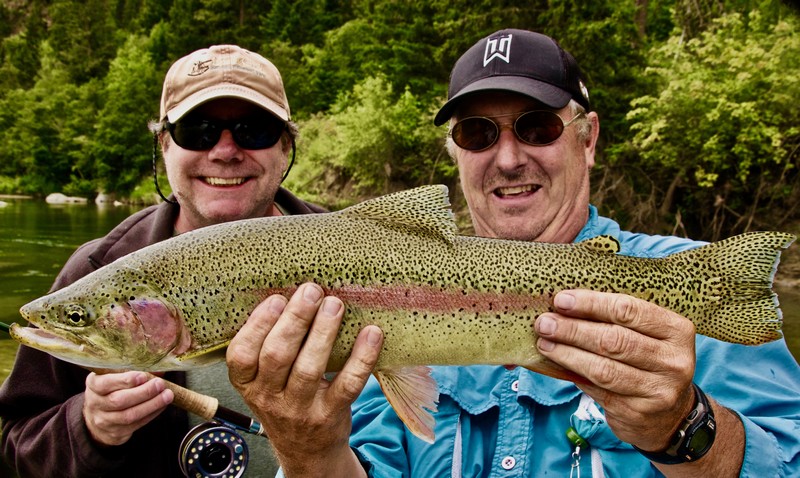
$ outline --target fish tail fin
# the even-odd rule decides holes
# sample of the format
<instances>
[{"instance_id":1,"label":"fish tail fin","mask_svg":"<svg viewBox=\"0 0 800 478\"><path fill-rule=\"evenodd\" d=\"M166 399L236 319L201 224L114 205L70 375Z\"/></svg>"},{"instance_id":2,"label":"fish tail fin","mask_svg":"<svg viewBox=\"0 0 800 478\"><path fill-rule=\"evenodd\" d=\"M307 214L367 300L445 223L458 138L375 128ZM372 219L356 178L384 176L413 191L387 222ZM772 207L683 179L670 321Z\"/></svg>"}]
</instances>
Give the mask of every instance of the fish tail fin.
<instances>
[{"instance_id":1,"label":"fish tail fin","mask_svg":"<svg viewBox=\"0 0 800 478\"><path fill-rule=\"evenodd\" d=\"M707 267L710 273L703 281L703 294L707 298L694 304L698 316L707 316L707 319L694 321L697 333L729 342L751 345L764 343L781 338L782 315L777 296L771 289L782 250L788 247L795 239L795 235L779 232L751 232L732 237L672 256L676 258L680 256L690 270Z\"/></svg>"},{"instance_id":2,"label":"fish tail fin","mask_svg":"<svg viewBox=\"0 0 800 478\"><path fill-rule=\"evenodd\" d=\"M401 420L412 433L419 438L429 443L433 443L435 439L434 430L435 421L431 413L437 411L438 395L438 386L436 382L431 376L431 369L426 366L413 366L395 370L386 370L376 371L374 374L386 398Z\"/></svg>"}]
</instances>

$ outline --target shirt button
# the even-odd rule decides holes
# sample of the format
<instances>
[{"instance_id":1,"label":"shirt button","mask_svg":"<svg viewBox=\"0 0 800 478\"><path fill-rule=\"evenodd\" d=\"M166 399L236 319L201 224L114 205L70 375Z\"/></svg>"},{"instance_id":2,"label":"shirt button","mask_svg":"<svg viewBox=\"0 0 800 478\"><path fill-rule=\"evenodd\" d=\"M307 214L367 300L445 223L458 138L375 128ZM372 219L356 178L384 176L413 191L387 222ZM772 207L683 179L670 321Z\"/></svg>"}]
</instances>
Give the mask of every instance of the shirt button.
<instances>
[{"instance_id":1,"label":"shirt button","mask_svg":"<svg viewBox=\"0 0 800 478\"><path fill-rule=\"evenodd\" d=\"M515 467L516 462L515 458L511 456L506 456L508 457L503 458L501 462L501 466L506 470L510 470Z\"/></svg>"},{"instance_id":2,"label":"shirt button","mask_svg":"<svg viewBox=\"0 0 800 478\"><path fill-rule=\"evenodd\" d=\"M518 392L519 388L519 380L516 380L512 382L511 386L511 390L515 392Z\"/></svg>"}]
</instances>

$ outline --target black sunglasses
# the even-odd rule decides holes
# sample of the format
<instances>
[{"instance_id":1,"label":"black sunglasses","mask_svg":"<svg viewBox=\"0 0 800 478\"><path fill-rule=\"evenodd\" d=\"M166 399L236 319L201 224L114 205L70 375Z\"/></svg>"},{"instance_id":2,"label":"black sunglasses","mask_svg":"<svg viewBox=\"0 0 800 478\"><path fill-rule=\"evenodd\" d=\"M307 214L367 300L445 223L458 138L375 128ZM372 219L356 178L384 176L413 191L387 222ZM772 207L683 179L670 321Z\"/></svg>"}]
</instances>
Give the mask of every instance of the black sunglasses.
<instances>
[{"instance_id":1,"label":"black sunglasses","mask_svg":"<svg viewBox=\"0 0 800 478\"><path fill-rule=\"evenodd\" d=\"M223 130L229 130L236 144L243 149L256 150L269 148L276 144L287 127L285 122L270 114L265 114L230 120L224 120L187 116L174 123L166 122L166 127L175 143L182 148L194 151L203 151L211 149L219 140Z\"/></svg>"},{"instance_id":2,"label":"black sunglasses","mask_svg":"<svg viewBox=\"0 0 800 478\"><path fill-rule=\"evenodd\" d=\"M561 135L566 127L585 114L581 112L565 123L561 117L552 111L542 110L536 110L520 114L516 113L491 117L468 117L457 122L448 133L458 147L471 151L481 151L492 147L497 141L500 135L501 126L493 119L508 116L520 115L514 120L512 128L517 138L524 143L535 146L543 146L555 142Z\"/></svg>"}]
</instances>

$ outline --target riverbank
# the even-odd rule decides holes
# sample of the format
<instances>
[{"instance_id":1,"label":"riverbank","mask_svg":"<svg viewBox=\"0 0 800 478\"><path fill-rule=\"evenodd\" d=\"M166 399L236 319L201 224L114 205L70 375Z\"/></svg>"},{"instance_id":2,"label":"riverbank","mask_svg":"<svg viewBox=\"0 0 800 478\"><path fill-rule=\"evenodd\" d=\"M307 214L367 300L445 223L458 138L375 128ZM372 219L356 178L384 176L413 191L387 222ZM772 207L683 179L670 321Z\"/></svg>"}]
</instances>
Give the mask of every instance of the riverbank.
<instances>
[{"instance_id":1,"label":"riverbank","mask_svg":"<svg viewBox=\"0 0 800 478\"><path fill-rule=\"evenodd\" d=\"M31 199L35 198L33 196L25 195L4 194L0 194L0 199Z\"/></svg>"}]
</instances>

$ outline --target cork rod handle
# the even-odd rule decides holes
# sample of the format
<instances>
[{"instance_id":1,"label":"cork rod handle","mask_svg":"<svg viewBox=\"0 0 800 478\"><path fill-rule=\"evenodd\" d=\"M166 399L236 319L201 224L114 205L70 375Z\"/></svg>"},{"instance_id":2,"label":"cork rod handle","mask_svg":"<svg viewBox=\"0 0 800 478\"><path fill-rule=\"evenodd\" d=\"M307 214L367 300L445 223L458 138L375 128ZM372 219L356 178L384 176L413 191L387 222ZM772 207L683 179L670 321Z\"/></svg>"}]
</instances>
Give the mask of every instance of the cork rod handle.
<instances>
[{"instance_id":1,"label":"cork rod handle","mask_svg":"<svg viewBox=\"0 0 800 478\"><path fill-rule=\"evenodd\" d=\"M193 391L183 387L164 379L165 387L173 391L174 397L173 404L187 411L195 414L206 420L212 420L215 416L219 407L219 403L216 398ZM148 373L151 379L154 375Z\"/></svg>"}]
</instances>

